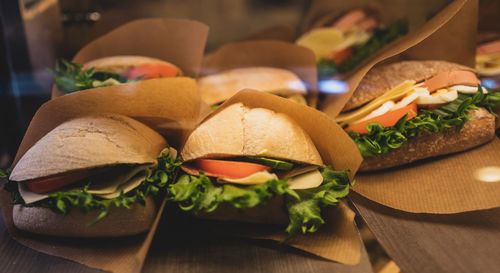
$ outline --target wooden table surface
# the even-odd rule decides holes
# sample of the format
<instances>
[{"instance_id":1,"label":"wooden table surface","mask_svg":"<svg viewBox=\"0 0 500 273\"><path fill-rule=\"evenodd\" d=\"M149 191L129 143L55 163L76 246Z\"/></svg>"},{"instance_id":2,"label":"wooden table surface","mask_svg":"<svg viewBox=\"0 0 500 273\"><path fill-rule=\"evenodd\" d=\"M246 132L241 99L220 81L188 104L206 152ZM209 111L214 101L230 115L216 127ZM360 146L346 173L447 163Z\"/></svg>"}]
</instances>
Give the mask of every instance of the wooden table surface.
<instances>
[{"instance_id":1,"label":"wooden table surface","mask_svg":"<svg viewBox=\"0 0 500 273\"><path fill-rule=\"evenodd\" d=\"M228 237L209 230L187 216L176 220L177 225L173 225L163 217L154 239L142 272L185 272L189 273L204 272L215 272L219 273L228 272L234 273L257 272L313 272L368 273L372 271L365 249L363 247L361 262L355 266L348 266L324 260L298 250L270 241ZM41 273L48 272L60 272L91 273L101 272L73 262L37 252L21 245L10 237L3 222L3 218L0 218L0 272L5 273L14 272L18 273L31 272Z\"/></svg>"},{"instance_id":2,"label":"wooden table surface","mask_svg":"<svg viewBox=\"0 0 500 273\"><path fill-rule=\"evenodd\" d=\"M387 253L405 273L427 273L442 272L465 273L495 273L500 272L500 208L472 212L444 215L408 213L386 207L371 201L353 192L350 197L368 226Z\"/></svg>"}]
</instances>

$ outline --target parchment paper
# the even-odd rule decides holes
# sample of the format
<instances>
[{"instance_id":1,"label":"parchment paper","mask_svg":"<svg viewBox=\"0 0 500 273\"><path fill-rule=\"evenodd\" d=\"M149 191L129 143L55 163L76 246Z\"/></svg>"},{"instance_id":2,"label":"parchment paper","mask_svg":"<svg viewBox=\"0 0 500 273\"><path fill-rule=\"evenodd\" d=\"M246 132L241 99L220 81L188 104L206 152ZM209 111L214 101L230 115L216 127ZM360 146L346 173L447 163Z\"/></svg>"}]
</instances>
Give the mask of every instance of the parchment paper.
<instances>
[{"instance_id":1,"label":"parchment paper","mask_svg":"<svg viewBox=\"0 0 500 273\"><path fill-rule=\"evenodd\" d=\"M172 63L178 66L183 72L185 76L190 76L199 74L204 51L208 34L208 27L202 23L184 19L155 18L153 19L146 19L136 20L121 26L102 36L86 45L77 53L73 59L74 62L83 63L96 59L104 57L123 55L135 55L151 57L161 59ZM54 86L52 93L52 97L57 97L63 94Z\"/></svg>"},{"instance_id":2,"label":"parchment paper","mask_svg":"<svg viewBox=\"0 0 500 273\"><path fill-rule=\"evenodd\" d=\"M337 170L351 169L351 179L359 167L362 158L354 143L340 127L323 113L312 108L295 103L287 99L266 93L252 90L243 90L232 97L223 104L214 112L205 119L206 120L215 115L223 109L232 104L240 102L251 108L265 108L288 115L294 120L309 134L325 163L332 166ZM338 208L325 210L323 215L327 222L318 232L293 238L288 243L295 247L327 259L347 264L358 264L360 257L360 243L354 221L354 213L345 204L341 203ZM226 232L253 238L270 239L282 242L285 237L284 226L279 229L275 229L270 232L262 230L248 230L231 228ZM282 218L287 216L271 213L264 207L259 209L263 214L260 218L267 222L272 214L274 218ZM228 217L223 217L224 220L229 220Z\"/></svg>"}]
</instances>

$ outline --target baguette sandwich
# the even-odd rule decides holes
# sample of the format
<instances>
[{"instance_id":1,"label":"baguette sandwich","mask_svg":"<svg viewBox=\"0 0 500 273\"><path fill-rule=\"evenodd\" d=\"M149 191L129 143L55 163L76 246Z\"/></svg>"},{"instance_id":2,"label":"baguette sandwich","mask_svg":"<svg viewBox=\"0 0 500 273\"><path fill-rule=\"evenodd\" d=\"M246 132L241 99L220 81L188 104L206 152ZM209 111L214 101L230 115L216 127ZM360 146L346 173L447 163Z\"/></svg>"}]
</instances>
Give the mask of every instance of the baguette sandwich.
<instances>
[{"instance_id":1,"label":"baguette sandwich","mask_svg":"<svg viewBox=\"0 0 500 273\"><path fill-rule=\"evenodd\" d=\"M307 88L303 81L294 73L288 70L278 68L266 67L250 67L248 68L239 68L227 70L220 73L206 76L199 78L198 82L201 98L208 104L212 106L217 105L228 99L239 91L245 89L251 89L266 92L285 97L302 104L307 105L305 97L307 94Z\"/></svg>"},{"instance_id":2,"label":"baguette sandwich","mask_svg":"<svg viewBox=\"0 0 500 273\"><path fill-rule=\"evenodd\" d=\"M55 70L51 73L55 79L55 83L59 91L63 93L69 93L92 88L110 86L135 81L159 78L183 76L181 69L171 63L155 58L140 56L113 56L98 59L82 64L61 60L61 64L57 63Z\"/></svg>"},{"instance_id":3,"label":"baguette sandwich","mask_svg":"<svg viewBox=\"0 0 500 273\"><path fill-rule=\"evenodd\" d=\"M405 61L375 68L370 71L361 82L344 108L342 113L335 118L342 125L355 142L364 158L360 171L367 171L384 169L405 164L426 158L467 150L492 140L495 135L495 117L492 111L500 102L500 93L491 93L481 86L475 71L471 68L443 61Z\"/></svg>"},{"instance_id":4,"label":"baguette sandwich","mask_svg":"<svg viewBox=\"0 0 500 273\"><path fill-rule=\"evenodd\" d=\"M173 175L175 169L176 151L171 148L165 150L167 144L163 137L145 125L125 116L113 114L104 114L78 118L64 122L52 130L43 137L22 156L10 173L5 189L11 192L13 206L13 223L19 229L38 234L67 237L114 237L138 234L149 230L157 213L157 206L153 198L164 191L167 177Z\"/></svg>"},{"instance_id":5,"label":"baguette sandwich","mask_svg":"<svg viewBox=\"0 0 500 273\"><path fill-rule=\"evenodd\" d=\"M290 236L300 233L315 232L324 222L321 216L321 208L337 205L338 199L347 195L349 190L349 178L346 171L336 171L330 166L326 165L311 138L294 120L287 115L263 108L250 108L239 102L228 106L206 120L192 132L182 148L181 155L184 162L181 168L186 174L169 186L169 200L179 203L180 207L187 211L225 214L224 205L247 212L262 205L269 204L256 213L241 214L234 218L222 215L219 219L255 222L270 222L278 225L278 219L284 219L288 226L286 230ZM272 208L268 202L277 205Z\"/></svg>"}]
</instances>

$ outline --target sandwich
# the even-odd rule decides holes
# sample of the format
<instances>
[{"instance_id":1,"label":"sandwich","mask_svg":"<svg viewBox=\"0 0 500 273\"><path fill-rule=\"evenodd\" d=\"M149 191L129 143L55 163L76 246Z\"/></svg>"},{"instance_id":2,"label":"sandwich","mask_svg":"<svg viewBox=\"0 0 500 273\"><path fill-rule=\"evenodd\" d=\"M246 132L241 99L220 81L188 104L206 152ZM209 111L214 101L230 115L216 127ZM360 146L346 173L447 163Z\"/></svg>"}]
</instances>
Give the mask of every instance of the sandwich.
<instances>
[{"instance_id":1,"label":"sandwich","mask_svg":"<svg viewBox=\"0 0 500 273\"><path fill-rule=\"evenodd\" d=\"M405 61L374 68L367 73L340 114L335 119L348 133L355 142L364 158L360 171L380 170L402 165L426 158L467 150L492 140L495 135L495 119L494 108L500 106L500 93L489 92L481 84L474 70L468 67L444 61Z\"/></svg>"},{"instance_id":2,"label":"sandwich","mask_svg":"<svg viewBox=\"0 0 500 273\"><path fill-rule=\"evenodd\" d=\"M159 59L141 56L113 56L97 59L83 64L61 60L60 63L56 63L55 71L50 71L55 79L55 83L59 91L63 93L69 93L92 88L110 86L130 82L159 78L183 76L181 69L173 64Z\"/></svg>"},{"instance_id":3,"label":"sandwich","mask_svg":"<svg viewBox=\"0 0 500 273\"><path fill-rule=\"evenodd\" d=\"M500 40L496 40L479 45L476 50L476 68L478 72L481 77L482 84L490 90L493 91L500 91Z\"/></svg>"},{"instance_id":4,"label":"sandwich","mask_svg":"<svg viewBox=\"0 0 500 273\"><path fill-rule=\"evenodd\" d=\"M297 44L311 49L316 56L318 67L319 80L324 80L332 77L336 75L348 72L354 68L365 59L389 43L404 35L408 32L408 23L406 19L399 20L386 27L383 26L376 17L370 11L361 9L355 9L336 19L332 22L324 22L323 27L315 28L304 34L296 41Z\"/></svg>"},{"instance_id":5,"label":"sandwich","mask_svg":"<svg viewBox=\"0 0 500 273\"><path fill-rule=\"evenodd\" d=\"M294 73L288 70L284 69L268 67L251 67L247 68L239 68L227 70L219 73L198 78L198 83L201 97L206 103L212 106L217 105L221 103L239 91L245 89L252 89L270 93L288 98L298 103L307 105L305 97L307 94L307 88L304 82Z\"/></svg>"},{"instance_id":6,"label":"sandwich","mask_svg":"<svg viewBox=\"0 0 500 273\"><path fill-rule=\"evenodd\" d=\"M10 173L5 189L11 192L13 208L13 223L18 229L38 234L67 237L114 237L138 234L149 230L157 213L156 198L164 194L167 180L175 174L177 156L174 148L166 148L167 144L163 137L142 123L122 115L112 114L105 114L81 117L64 122L45 135L21 157Z\"/></svg>"},{"instance_id":7,"label":"sandwich","mask_svg":"<svg viewBox=\"0 0 500 273\"><path fill-rule=\"evenodd\" d=\"M181 168L185 173L176 182L169 185L167 197L171 202L178 203L181 209L195 213L204 212L208 214L225 213L224 206L241 210L243 214L237 219L222 215L219 219L259 222L265 219L275 224L283 224L272 220L283 219L288 223L286 230L289 236L300 233L315 232L324 222L321 213L321 209L328 206L336 206L341 198L348 194L350 181L346 170L337 171L325 163L309 135L290 116L263 108L251 108L239 102L231 104L208 118L189 135L181 151L182 164ZM245 212L258 207L264 208L253 215Z\"/></svg>"}]
</instances>

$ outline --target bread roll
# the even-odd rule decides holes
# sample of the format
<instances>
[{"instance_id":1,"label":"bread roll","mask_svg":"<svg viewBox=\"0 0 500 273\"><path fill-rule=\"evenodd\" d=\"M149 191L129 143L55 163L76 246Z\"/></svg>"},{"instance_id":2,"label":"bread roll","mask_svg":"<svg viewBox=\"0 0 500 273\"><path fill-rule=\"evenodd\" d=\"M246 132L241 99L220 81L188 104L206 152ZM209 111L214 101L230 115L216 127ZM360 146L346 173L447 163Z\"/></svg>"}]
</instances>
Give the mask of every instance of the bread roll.
<instances>
[{"instance_id":1,"label":"bread roll","mask_svg":"<svg viewBox=\"0 0 500 273\"><path fill-rule=\"evenodd\" d=\"M495 117L482 107L477 110L471 111L470 116L473 120L466 122L462 128L452 128L440 133L424 134L408 139L408 141L404 146L384 155L365 158L360 167L360 171L367 171L380 170L402 165L426 158L453 153L466 150L485 143L491 140L495 137Z\"/></svg>"},{"instance_id":2,"label":"bread roll","mask_svg":"<svg viewBox=\"0 0 500 273\"><path fill-rule=\"evenodd\" d=\"M430 78L438 73L443 72L459 70L471 71L476 72L472 68L444 61L403 61L375 68L369 71L360 83L354 92L351 98L346 104L343 109L344 112L359 107L380 96L389 90L407 80L412 80L419 82Z\"/></svg>"},{"instance_id":3,"label":"bread roll","mask_svg":"<svg viewBox=\"0 0 500 273\"><path fill-rule=\"evenodd\" d=\"M147 198L145 207L135 202L129 209L122 207L117 208L112 205L109 215L104 218L91 227L86 225L94 220L101 212L100 210L93 210L85 214L81 212L77 209L73 209L68 215L63 215L52 212L50 209L38 207L24 207L16 204L13 208L13 221L15 226L19 229L33 233L47 235L62 237L77 237L81 238L100 237L116 237L134 235L146 232L149 230L157 214L157 207L152 198Z\"/></svg>"},{"instance_id":4,"label":"bread roll","mask_svg":"<svg viewBox=\"0 0 500 273\"><path fill-rule=\"evenodd\" d=\"M163 137L147 126L137 121L122 115L114 114L96 115L78 118L65 122L55 128L42 138L24 154L11 172L10 181L21 181L48 176L71 171L121 164L144 164L155 163L161 151L167 144Z\"/></svg>"},{"instance_id":5,"label":"bread roll","mask_svg":"<svg viewBox=\"0 0 500 273\"><path fill-rule=\"evenodd\" d=\"M322 166L323 162L320 155L310 137L296 122L286 115L262 108L248 108L241 103L237 103L227 107L203 123L190 134L180 154L185 162L199 158L233 156L263 156L293 161L301 163Z\"/></svg>"},{"instance_id":6,"label":"bread roll","mask_svg":"<svg viewBox=\"0 0 500 273\"><path fill-rule=\"evenodd\" d=\"M278 95L286 96L296 94L307 95L307 88L298 76L289 70L267 67L252 67L250 68L240 68L228 70L220 73L203 77L198 80L201 98L209 105L213 105L224 101L239 91L247 88L272 93Z\"/></svg>"}]
</instances>

